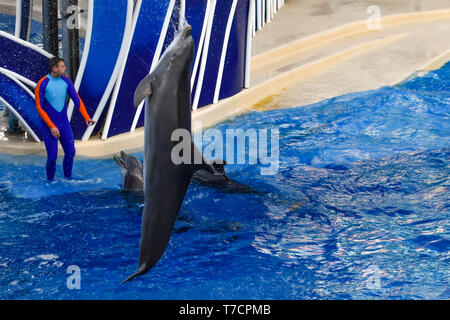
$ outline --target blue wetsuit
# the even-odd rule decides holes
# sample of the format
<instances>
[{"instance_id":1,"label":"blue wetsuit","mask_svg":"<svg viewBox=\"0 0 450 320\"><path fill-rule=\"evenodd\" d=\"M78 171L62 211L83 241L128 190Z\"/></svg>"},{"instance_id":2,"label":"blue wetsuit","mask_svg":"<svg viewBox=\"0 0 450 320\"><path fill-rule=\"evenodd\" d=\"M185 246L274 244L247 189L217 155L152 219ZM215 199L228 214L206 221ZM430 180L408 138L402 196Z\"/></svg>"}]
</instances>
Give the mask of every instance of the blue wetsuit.
<instances>
[{"instance_id":1,"label":"blue wetsuit","mask_svg":"<svg viewBox=\"0 0 450 320\"><path fill-rule=\"evenodd\" d=\"M55 78L48 74L39 81L35 90L35 96L36 108L44 123L42 132L47 154L46 172L48 180L53 180L55 175L58 149L58 140L51 134L50 129L56 127L60 131L60 136L59 140L64 151L63 168L65 178L71 178L72 172L73 161L75 154L74 139L71 126L67 116L67 110L66 97L68 93L75 105L82 115L84 119L88 122L90 118L82 101L76 91L70 78L63 76Z\"/></svg>"}]
</instances>

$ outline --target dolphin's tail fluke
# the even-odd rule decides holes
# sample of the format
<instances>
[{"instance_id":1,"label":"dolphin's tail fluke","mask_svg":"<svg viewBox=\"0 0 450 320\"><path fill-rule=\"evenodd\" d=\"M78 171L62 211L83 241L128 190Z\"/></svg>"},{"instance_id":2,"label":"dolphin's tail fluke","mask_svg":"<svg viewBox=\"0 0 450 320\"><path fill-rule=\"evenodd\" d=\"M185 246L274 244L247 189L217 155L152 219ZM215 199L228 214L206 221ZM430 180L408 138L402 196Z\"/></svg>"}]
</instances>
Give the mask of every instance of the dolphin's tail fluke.
<instances>
[{"instance_id":1,"label":"dolphin's tail fluke","mask_svg":"<svg viewBox=\"0 0 450 320\"><path fill-rule=\"evenodd\" d=\"M149 271L144 268L139 268L137 272L131 275L124 280L118 285L120 286L124 284L124 283L129 281L138 276L140 276L146 273L147 271Z\"/></svg>"}]
</instances>

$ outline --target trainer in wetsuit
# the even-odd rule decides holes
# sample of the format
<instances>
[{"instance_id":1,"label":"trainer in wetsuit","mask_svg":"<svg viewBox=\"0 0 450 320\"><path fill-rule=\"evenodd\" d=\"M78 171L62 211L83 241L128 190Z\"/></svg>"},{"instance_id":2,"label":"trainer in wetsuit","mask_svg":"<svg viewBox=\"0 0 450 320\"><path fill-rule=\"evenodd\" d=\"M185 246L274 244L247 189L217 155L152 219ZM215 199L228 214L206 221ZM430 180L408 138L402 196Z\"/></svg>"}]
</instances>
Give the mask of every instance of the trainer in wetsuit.
<instances>
[{"instance_id":1,"label":"trainer in wetsuit","mask_svg":"<svg viewBox=\"0 0 450 320\"><path fill-rule=\"evenodd\" d=\"M37 111L45 124L43 127L43 137L47 153L46 173L49 181L53 181L55 174L58 149L58 138L64 151L63 167L64 175L67 179L72 179L72 169L75 152L73 132L67 114L67 109L66 98L67 92L77 108L85 120L88 126L92 125L97 122L90 118L82 101L78 95L71 80L66 75L66 67L62 58L52 57L49 64L51 72L40 80L35 89L35 102Z\"/></svg>"}]
</instances>

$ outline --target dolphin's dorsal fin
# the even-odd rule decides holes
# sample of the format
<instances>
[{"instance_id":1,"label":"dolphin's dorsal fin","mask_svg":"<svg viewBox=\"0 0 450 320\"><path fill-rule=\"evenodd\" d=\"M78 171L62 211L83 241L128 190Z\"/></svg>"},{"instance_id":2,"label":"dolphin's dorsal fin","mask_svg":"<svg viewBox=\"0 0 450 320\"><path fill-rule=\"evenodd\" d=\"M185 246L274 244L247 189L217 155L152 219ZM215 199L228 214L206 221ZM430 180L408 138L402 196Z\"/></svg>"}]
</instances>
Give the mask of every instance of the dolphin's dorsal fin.
<instances>
[{"instance_id":1,"label":"dolphin's dorsal fin","mask_svg":"<svg viewBox=\"0 0 450 320\"><path fill-rule=\"evenodd\" d=\"M136 89L134 95L134 106L137 107L141 102L152 94L152 79L151 75L148 75L142 80Z\"/></svg>"}]
</instances>

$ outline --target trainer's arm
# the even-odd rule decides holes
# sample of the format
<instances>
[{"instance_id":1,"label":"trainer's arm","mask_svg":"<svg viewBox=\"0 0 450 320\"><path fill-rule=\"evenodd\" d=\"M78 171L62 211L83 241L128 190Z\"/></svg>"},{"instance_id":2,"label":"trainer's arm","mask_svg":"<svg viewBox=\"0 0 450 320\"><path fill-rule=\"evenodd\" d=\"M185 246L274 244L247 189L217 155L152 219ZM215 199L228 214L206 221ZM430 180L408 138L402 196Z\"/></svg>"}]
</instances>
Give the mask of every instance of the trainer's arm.
<instances>
[{"instance_id":1,"label":"trainer's arm","mask_svg":"<svg viewBox=\"0 0 450 320\"><path fill-rule=\"evenodd\" d=\"M92 120L87 111L83 102L76 91L74 86L70 78L66 77L61 77L65 80L68 85L68 92L70 97L74 103L76 108L77 108L87 123Z\"/></svg>"},{"instance_id":2,"label":"trainer's arm","mask_svg":"<svg viewBox=\"0 0 450 320\"><path fill-rule=\"evenodd\" d=\"M44 103L45 93L45 89L48 82L49 81L44 81L48 78L47 77L43 77L38 83L35 89L35 105L38 113L43 120L50 129L55 128L57 128L51 120L47 113L44 111L42 107Z\"/></svg>"}]
</instances>

